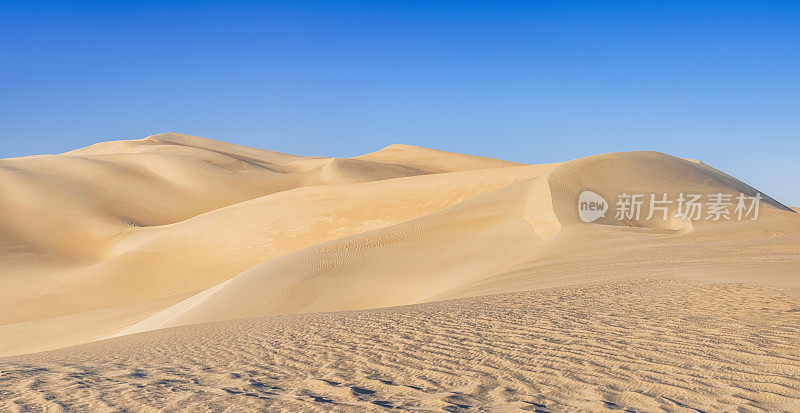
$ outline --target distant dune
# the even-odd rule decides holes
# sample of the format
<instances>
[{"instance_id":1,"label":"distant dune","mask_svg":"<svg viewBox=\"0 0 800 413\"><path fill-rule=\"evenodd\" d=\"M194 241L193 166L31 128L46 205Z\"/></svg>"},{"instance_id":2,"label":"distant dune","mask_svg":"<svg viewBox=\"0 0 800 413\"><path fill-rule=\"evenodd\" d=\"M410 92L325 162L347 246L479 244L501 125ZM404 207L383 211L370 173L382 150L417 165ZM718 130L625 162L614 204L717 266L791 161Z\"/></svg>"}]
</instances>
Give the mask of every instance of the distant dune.
<instances>
[{"instance_id":1,"label":"distant dune","mask_svg":"<svg viewBox=\"0 0 800 413\"><path fill-rule=\"evenodd\" d=\"M744 183L703 163L654 152L610 153L551 164L527 165L400 144L353 158L301 157L170 132L139 140L106 142L66 153L0 160L0 355L11 356L0 360L0 411L33 408L214 410L232 406L297 410L404 407L410 409L671 410L800 410L800 218L793 210ZM617 219L613 209L591 224L579 219L577 199L587 189L613 203L623 193L677 197L681 194L730 194L761 198L758 219L693 220L679 215L674 201L656 214Z\"/></svg>"}]
</instances>

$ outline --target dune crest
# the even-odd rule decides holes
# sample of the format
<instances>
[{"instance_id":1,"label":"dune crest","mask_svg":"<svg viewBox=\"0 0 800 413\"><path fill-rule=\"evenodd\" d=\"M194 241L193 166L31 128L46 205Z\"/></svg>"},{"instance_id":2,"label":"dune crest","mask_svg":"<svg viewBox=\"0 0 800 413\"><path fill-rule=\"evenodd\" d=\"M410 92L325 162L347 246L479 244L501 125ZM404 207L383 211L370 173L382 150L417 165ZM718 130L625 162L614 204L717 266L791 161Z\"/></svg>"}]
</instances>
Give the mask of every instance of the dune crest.
<instances>
[{"instance_id":1,"label":"dune crest","mask_svg":"<svg viewBox=\"0 0 800 413\"><path fill-rule=\"evenodd\" d=\"M378 151L358 156L354 159L359 159L391 164L400 162L405 165L419 168L430 173L453 172L453 171L518 166L523 164L495 159L469 155L459 154L411 145L399 144L392 144Z\"/></svg>"},{"instance_id":2,"label":"dune crest","mask_svg":"<svg viewBox=\"0 0 800 413\"><path fill-rule=\"evenodd\" d=\"M100 143L63 154L0 159L0 357L0 410L30 409L135 410L282 409L303 411L363 408L541 410L796 410L800 403L797 342L800 338L800 217L793 210L744 183L701 162L654 152L618 152L541 165L527 165L400 144L353 158L298 156L169 132L140 139ZM677 204L670 203L657 215L616 215L615 205L626 194L639 194L648 206L650 194L672 198L691 193L762 196L758 219L695 220L676 216ZM589 223L580 218L578 201L585 190L607 210Z\"/></svg>"},{"instance_id":3,"label":"dune crest","mask_svg":"<svg viewBox=\"0 0 800 413\"><path fill-rule=\"evenodd\" d=\"M209 287L263 261L305 246L411 219L525 177L536 176L542 168L533 167L514 173L495 169L479 172L443 191L444 180L427 183L422 180L387 187L388 191L338 187L382 180L428 175L399 159L392 164L366 160L304 157L238 146L195 136L167 133L138 140L107 142L59 155L0 160L0 182L7 190L0 194L3 218L0 222L0 245L5 245L0 270L20 276L0 279L0 322L13 323L94 310L195 291ZM381 196L394 201L388 214L383 213ZM241 214L224 209L240 205ZM294 203L295 209L283 208L280 203ZM50 280L56 275L60 279L57 289ZM309 188L304 194L289 191L302 188ZM422 160L413 163L429 169ZM474 165L467 165L462 172L469 172ZM194 254L205 258L188 260ZM105 294L95 294L101 287Z\"/></svg>"}]
</instances>

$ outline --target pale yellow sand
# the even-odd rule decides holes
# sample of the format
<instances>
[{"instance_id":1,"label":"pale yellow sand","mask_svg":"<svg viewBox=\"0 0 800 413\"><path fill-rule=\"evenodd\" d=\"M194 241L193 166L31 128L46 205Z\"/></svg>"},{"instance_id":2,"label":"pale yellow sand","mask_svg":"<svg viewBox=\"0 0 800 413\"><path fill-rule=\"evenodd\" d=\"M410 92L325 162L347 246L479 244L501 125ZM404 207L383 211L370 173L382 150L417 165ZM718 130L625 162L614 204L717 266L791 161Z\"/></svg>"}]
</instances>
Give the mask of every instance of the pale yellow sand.
<instances>
[{"instance_id":1,"label":"pale yellow sand","mask_svg":"<svg viewBox=\"0 0 800 413\"><path fill-rule=\"evenodd\" d=\"M99 411L125 408L140 411L161 409L239 411L249 409L308 411L380 409L385 406L430 410L457 409L572 411L583 410L689 411L777 410L794 411L800 408L800 304L774 289L735 284L709 284L680 280L653 280L594 284L374 310L231 321L150 332L32 356L0 360L1 409L11 411L43 407Z\"/></svg>"},{"instance_id":2,"label":"pale yellow sand","mask_svg":"<svg viewBox=\"0 0 800 413\"><path fill-rule=\"evenodd\" d=\"M666 410L799 409L799 403L800 217L773 199L762 200L759 221L691 222L675 218L615 221L613 211L592 225L579 222L576 205L579 192L589 189L613 202L617 193L704 193L755 194L756 190L704 164L652 152L606 154L562 163L532 166L402 145L350 159L291 156L174 133L133 141L108 142L65 154L0 160L0 184L17 192L0 194L0 355L22 354L108 339L63 350L0 360L0 409L202 409L285 408L291 410L394 406L429 409L603 409Z\"/></svg>"},{"instance_id":3,"label":"pale yellow sand","mask_svg":"<svg viewBox=\"0 0 800 413\"><path fill-rule=\"evenodd\" d=\"M0 278L0 323L17 323L151 300L205 289L274 257L318 243L413 219L475 196L548 171L553 165L526 166L483 158L452 154L454 164L463 172L429 175L418 153L435 153L437 162L448 159L449 153L409 147L414 168L403 166L401 157L393 164L348 159L304 158L251 149L184 135L168 134L137 141L109 142L62 155L0 160L0 183L5 188L0 205L0 244L3 254L0 270L9 276ZM380 186L359 183L373 180L408 175L409 179L389 180ZM430 170L440 169L434 161Z\"/></svg>"},{"instance_id":4,"label":"pale yellow sand","mask_svg":"<svg viewBox=\"0 0 800 413\"><path fill-rule=\"evenodd\" d=\"M577 221L576 201L581 185L589 185L601 194L613 191L624 171L624 185L643 193L649 183L652 192L678 192L677 184L658 182L658 175L676 175L688 192L751 191L741 183L705 166L655 153L623 153L588 158L558 166L539 178L530 179L405 223L324 243L282 256L244 272L126 330L125 334L158 328L221 320L289 313L360 309L427 301L439 298L515 291L570 282L582 282L599 277L627 277L647 271L682 276L701 270L702 276L737 282L740 275L769 269L769 277L752 278L751 283L797 287L797 260L784 261L784 253L800 254L800 219L780 204L763 203L759 222L714 223L671 221L667 225L656 219L621 224L610 215L600 221L615 225L587 225ZM545 267L541 254L559 253L567 268L553 264ZM733 251L744 253L744 258L720 253L733 240ZM626 239L636 240L621 252L615 251ZM575 248L590 246L590 251L575 252ZM595 252L603 258L586 261ZM767 237L767 230L781 236ZM767 248L755 248L766 241ZM781 249L781 254L775 257L774 250Z\"/></svg>"},{"instance_id":5,"label":"pale yellow sand","mask_svg":"<svg viewBox=\"0 0 800 413\"><path fill-rule=\"evenodd\" d=\"M136 323L143 318L157 313L165 308L191 296L193 294L182 294L178 296L169 297L132 304L118 306L82 313L72 314L51 318L20 323L0 326L0 354L22 354L55 349L92 341L100 337L117 333L121 325Z\"/></svg>"}]
</instances>

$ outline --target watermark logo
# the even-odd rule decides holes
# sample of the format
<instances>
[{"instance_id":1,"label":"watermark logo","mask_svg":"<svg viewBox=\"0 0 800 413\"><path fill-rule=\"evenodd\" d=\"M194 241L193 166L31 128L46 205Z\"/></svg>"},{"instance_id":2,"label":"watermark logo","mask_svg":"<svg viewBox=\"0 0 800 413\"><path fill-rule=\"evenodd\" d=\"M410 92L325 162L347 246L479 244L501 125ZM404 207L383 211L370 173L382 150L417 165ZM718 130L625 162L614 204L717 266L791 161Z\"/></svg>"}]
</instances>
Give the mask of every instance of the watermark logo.
<instances>
[{"instance_id":1,"label":"watermark logo","mask_svg":"<svg viewBox=\"0 0 800 413\"><path fill-rule=\"evenodd\" d=\"M584 191L579 195L578 206L578 210L579 216L582 221L587 223L596 221L598 219L604 217L606 212L609 208L608 202L601 196L591 191Z\"/></svg>"},{"instance_id":2,"label":"watermark logo","mask_svg":"<svg viewBox=\"0 0 800 413\"><path fill-rule=\"evenodd\" d=\"M666 221L670 219L670 206L674 211L671 217L691 221L707 220L712 221L731 220L735 219L739 221L748 220L754 221L758 219L760 202L764 197L758 192L753 197L740 192L736 197L732 194L719 193L709 194L704 197L702 194L688 194L680 193L675 199L671 199L667 193L656 194L628 193L618 194L614 208L615 213L614 218L619 221L644 219L649 220L654 218ZM592 222L604 216L609 206L603 197L591 191L584 191L579 195L578 206L579 218L584 222Z\"/></svg>"}]
</instances>

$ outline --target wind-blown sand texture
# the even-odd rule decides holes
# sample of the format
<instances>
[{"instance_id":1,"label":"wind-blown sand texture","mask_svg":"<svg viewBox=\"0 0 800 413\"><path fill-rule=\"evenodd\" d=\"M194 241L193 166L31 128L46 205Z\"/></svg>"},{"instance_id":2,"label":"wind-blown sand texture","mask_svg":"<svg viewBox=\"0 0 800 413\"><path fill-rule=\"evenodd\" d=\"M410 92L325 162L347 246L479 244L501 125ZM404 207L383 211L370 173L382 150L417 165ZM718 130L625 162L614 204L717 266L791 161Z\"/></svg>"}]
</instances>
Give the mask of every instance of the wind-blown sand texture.
<instances>
[{"instance_id":1,"label":"wind-blown sand texture","mask_svg":"<svg viewBox=\"0 0 800 413\"><path fill-rule=\"evenodd\" d=\"M528 165L403 145L348 159L295 156L169 132L140 140L108 142L63 154L0 160L0 356L0 410L303 410L533 410L546 411L603 410L668 411L800 410L800 216L768 196L762 201L758 221L692 221L676 218L671 205L668 218L615 220L613 211L591 225L579 221L576 202L582 190L594 191L613 203L618 193L721 193L754 195L757 190L703 163L652 152L611 153L554 164Z\"/></svg>"}]
</instances>

